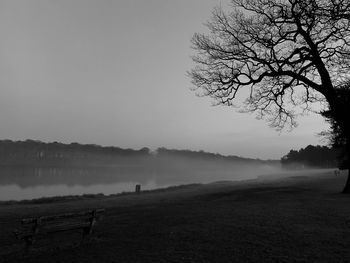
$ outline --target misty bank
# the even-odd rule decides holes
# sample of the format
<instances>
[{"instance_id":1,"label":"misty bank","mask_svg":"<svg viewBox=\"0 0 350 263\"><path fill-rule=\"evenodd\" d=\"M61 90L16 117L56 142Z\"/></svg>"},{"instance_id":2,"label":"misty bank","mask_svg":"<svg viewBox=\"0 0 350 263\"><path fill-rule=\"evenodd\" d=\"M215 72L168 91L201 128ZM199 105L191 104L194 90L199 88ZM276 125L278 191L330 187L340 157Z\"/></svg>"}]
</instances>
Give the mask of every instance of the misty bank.
<instances>
[{"instance_id":1,"label":"misty bank","mask_svg":"<svg viewBox=\"0 0 350 263\"><path fill-rule=\"evenodd\" d=\"M92 198L59 199L54 202L0 204L0 253L2 262L194 262L350 262L350 215L349 196L339 194L346 179L345 173L337 176L331 171L312 173L306 171L301 174L280 178L266 176L253 180L238 182L226 181L200 185L191 185L147 192L137 195L96 196ZM22 243L15 240L11 231L20 225L20 218L85 210L100 207L106 208L106 216L96 227L92 241L79 246L73 244L80 239L68 233L48 240L43 238L28 256L21 255Z\"/></svg>"}]
</instances>

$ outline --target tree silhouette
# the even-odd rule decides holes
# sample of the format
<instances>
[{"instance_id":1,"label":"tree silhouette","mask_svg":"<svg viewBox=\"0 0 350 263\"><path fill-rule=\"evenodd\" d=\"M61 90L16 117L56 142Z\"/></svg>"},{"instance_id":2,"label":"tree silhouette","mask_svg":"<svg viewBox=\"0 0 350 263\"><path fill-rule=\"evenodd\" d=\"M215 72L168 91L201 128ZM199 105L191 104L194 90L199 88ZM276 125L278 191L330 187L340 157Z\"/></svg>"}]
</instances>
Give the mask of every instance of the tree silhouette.
<instances>
[{"instance_id":1,"label":"tree silhouette","mask_svg":"<svg viewBox=\"0 0 350 263\"><path fill-rule=\"evenodd\" d=\"M339 168L349 168L349 155L346 155L346 148L349 144L349 138L340 127L329 110L326 110L321 112L321 113L326 119L330 124L331 128L329 131L321 132L321 135L327 137L333 147L339 150L339 154L338 158L339 162ZM339 87L337 92L342 96L338 97L342 104L346 105L350 105L350 81L344 85ZM350 182L347 182L348 185Z\"/></svg>"},{"instance_id":2,"label":"tree silhouette","mask_svg":"<svg viewBox=\"0 0 350 263\"><path fill-rule=\"evenodd\" d=\"M209 35L201 34L195 34L192 41L196 54L193 58L196 65L189 74L195 87L199 94L212 97L217 104L232 105L238 93L248 94L242 111L256 111L259 117L266 117L271 126L281 129L287 126L296 127L296 116L308 110L313 110L321 106L327 109L339 128L345 136L349 139L349 105L341 100L343 84L349 80L350 64L350 2L346 0L231 0L233 10L225 12L221 7L214 10L212 18L207 24L210 31ZM346 185L344 192L350 192L350 184ZM346 147L346 156L350 155L348 143Z\"/></svg>"},{"instance_id":3,"label":"tree silhouette","mask_svg":"<svg viewBox=\"0 0 350 263\"><path fill-rule=\"evenodd\" d=\"M298 151L292 150L286 155L281 158L281 162L283 167L290 168L297 168L305 166L308 167L333 168L336 167L337 163L336 161L337 151L335 148L330 148L326 146L321 146L317 145L317 146L308 145L306 148L302 148Z\"/></svg>"}]
</instances>

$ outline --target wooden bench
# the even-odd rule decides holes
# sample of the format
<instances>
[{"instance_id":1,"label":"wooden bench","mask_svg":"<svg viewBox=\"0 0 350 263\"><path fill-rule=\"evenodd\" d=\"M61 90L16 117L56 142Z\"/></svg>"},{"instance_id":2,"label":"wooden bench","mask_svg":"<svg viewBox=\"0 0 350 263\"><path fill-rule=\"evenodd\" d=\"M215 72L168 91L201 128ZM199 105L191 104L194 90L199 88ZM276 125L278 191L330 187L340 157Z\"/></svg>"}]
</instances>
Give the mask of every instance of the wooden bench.
<instances>
[{"instance_id":1,"label":"wooden bench","mask_svg":"<svg viewBox=\"0 0 350 263\"><path fill-rule=\"evenodd\" d=\"M92 233L93 228L97 221L101 218L105 211L105 209L96 209L94 210L74 213L70 213L48 216L44 216L33 218L26 218L21 220L21 227L13 231L17 239L24 240L27 248L31 247L38 236L46 235L46 234L66 231L73 230L82 230L82 240Z\"/></svg>"}]
</instances>

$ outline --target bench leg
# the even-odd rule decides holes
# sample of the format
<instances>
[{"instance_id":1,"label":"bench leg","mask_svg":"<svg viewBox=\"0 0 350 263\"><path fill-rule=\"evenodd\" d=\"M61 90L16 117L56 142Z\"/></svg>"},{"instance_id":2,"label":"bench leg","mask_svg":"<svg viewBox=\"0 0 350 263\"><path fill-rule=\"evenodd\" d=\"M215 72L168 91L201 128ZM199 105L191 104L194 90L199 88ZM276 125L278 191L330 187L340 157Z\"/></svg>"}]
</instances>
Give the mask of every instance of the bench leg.
<instances>
[{"instance_id":1,"label":"bench leg","mask_svg":"<svg viewBox=\"0 0 350 263\"><path fill-rule=\"evenodd\" d=\"M29 236L31 237L26 237L24 238L25 244L25 248L26 252L30 252L29 251L33 245L35 240L33 236Z\"/></svg>"},{"instance_id":2,"label":"bench leg","mask_svg":"<svg viewBox=\"0 0 350 263\"><path fill-rule=\"evenodd\" d=\"M86 239L92 234L93 226L95 225L96 221L96 219L95 214L94 214L92 218L89 219L90 223L91 224L87 227L83 228L83 235L82 239L83 239L82 241ZM97 212L93 212L95 213Z\"/></svg>"},{"instance_id":3,"label":"bench leg","mask_svg":"<svg viewBox=\"0 0 350 263\"><path fill-rule=\"evenodd\" d=\"M83 243L83 242L88 240L91 233L90 231L90 227L85 227L87 228L83 228L82 238L81 243Z\"/></svg>"}]
</instances>

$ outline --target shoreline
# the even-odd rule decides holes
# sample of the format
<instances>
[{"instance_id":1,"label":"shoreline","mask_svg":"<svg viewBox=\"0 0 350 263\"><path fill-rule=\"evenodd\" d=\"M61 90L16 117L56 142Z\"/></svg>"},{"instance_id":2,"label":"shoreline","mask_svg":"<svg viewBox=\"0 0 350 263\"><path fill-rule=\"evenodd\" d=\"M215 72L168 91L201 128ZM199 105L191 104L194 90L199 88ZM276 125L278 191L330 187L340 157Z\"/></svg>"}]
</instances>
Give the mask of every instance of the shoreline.
<instances>
[{"instance_id":1,"label":"shoreline","mask_svg":"<svg viewBox=\"0 0 350 263\"><path fill-rule=\"evenodd\" d=\"M251 179L231 180L223 180L215 181L207 183L196 183L182 184L158 188L147 190L142 190L140 194L145 194L163 192L171 191L209 185L222 184L228 184L232 185L235 184L258 183L262 181L284 180L291 177L297 177L304 176L307 172L307 176L318 175L321 173L327 173L331 172L335 170L334 168L323 168L321 169L290 170L287 170L282 173L273 174L259 175L255 178ZM81 200L86 200L100 198L107 198L132 195L138 195L133 191L124 191L117 193L111 194L107 194L101 193L93 194L85 193L87 194L69 195L62 195L34 198L30 199L12 200L0 200L0 205L25 204L38 204L60 202L65 202Z\"/></svg>"}]
</instances>

